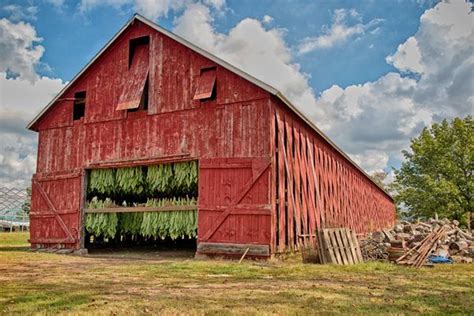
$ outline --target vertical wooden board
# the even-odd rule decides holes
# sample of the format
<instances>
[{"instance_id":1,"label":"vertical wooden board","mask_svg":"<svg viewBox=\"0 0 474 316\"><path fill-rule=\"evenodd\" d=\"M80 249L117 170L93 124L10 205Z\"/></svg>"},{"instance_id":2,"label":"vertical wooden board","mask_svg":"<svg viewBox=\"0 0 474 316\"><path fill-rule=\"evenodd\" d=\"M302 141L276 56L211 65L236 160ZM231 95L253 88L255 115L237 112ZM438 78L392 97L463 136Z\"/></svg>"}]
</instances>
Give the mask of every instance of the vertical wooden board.
<instances>
[{"instance_id":1,"label":"vertical wooden board","mask_svg":"<svg viewBox=\"0 0 474 316\"><path fill-rule=\"evenodd\" d=\"M295 241L298 246L300 240L299 235L302 235L304 232L302 217L303 209L302 211L301 192L301 169L299 161L299 139L297 129L298 125L294 125L293 117L290 121L290 136L292 143L293 149L290 156L291 166L292 164L293 184L294 188L293 192L293 196L295 203L295 216L296 232ZM303 247L304 245L304 239L303 241Z\"/></svg>"},{"instance_id":2,"label":"vertical wooden board","mask_svg":"<svg viewBox=\"0 0 474 316\"><path fill-rule=\"evenodd\" d=\"M291 250L298 249L298 239L296 236L300 234L299 226L297 222L298 221L297 212L296 207L297 209L296 199L294 195L294 166L292 156L293 140L292 135L291 120L292 119L285 115L285 133L286 137L285 152L286 159L285 161L287 177L287 188L288 202L287 215L288 219L287 222L287 227L288 241Z\"/></svg>"},{"instance_id":3,"label":"vertical wooden board","mask_svg":"<svg viewBox=\"0 0 474 316\"><path fill-rule=\"evenodd\" d=\"M279 202L278 216L279 220L279 250L284 251L286 247L288 238L288 234L287 230L288 226L288 220L287 222L286 212L288 201L286 198L286 184L285 159L286 150L285 149L284 133L285 133L284 127L284 123L281 117L278 112L275 112L278 128L278 150L277 154L278 158L278 175L279 181L278 186L279 194L278 198Z\"/></svg>"},{"instance_id":4,"label":"vertical wooden board","mask_svg":"<svg viewBox=\"0 0 474 316\"><path fill-rule=\"evenodd\" d=\"M346 263L347 264L354 264L351 253L351 247L348 241L347 236L347 229L345 228L339 228L336 233L338 238L338 242L340 243L342 251L342 256L343 256Z\"/></svg>"},{"instance_id":5,"label":"vertical wooden board","mask_svg":"<svg viewBox=\"0 0 474 316\"><path fill-rule=\"evenodd\" d=\"M354 245L355 251L356 249L356 254L358 259L358 263L359 263L363 262L363 258L361 252L357 238L354 231L352 230L351 229L352 242Z\"/></svg>"},{"instance_id":6,"label":"vertical wooden board","mask_svg":"<svg viewBox=\"0 0 474 316\"><path fill-rule=\"evenodd\" d=\"M335 264L339 262L334 249L330 235L330 233L331 229L323 229L324 244L325 244L327 249L329 260L330 258L330 263L335 263Z\"/></svg>"},{"instance_id":7,"label":"vertical wooden board","mask_svg":"<svg viewBox=\"0 0 474 316\"><path fill-rule=\"evenodd\" d=\"M271 202L271 210L270 233L270 241L271 239L270 249L271 253L276 253L278 249L278 230L277 203L277 198L278 186L277 177L278 169L277 140L278 128L276 122L275 114L272 111L270 118L270 136L269 140L270 144L270 149L272 159L271 168L271 176L269 188L271 192L270 200ZM269 99L267 105L270 109L271 105L270 100Z\"/></svg>"},{"instance_id":8,"label":"vertical wooden board","mask_svg":"<svg viewBox=\"0 0 474 316\"><path fill-rule=\"evenodd\" d=\"M295 191L295 195L297 206L297 214L299 218L300 232L301 235L307 235L308 233L306 225L306 211L307 213L305 193L303 185L304 167L301 160L301 145L299 127L298 125L295 125L293 129L294 141L294 168L295 184L296 188ZM301 239L304 247L306 246L306 237Z\"/></svg>"},{"instance_id":9,"label":"vertical wooden board","mask_svg":"<svg viewBox=\"0 0 474 316\"><path fill-rule=\"evenodd\" d=\"M348 252L348 257L349 255L353 263L358 263L360 262L358 257L356 253L356 249L354 244L352 238L351 230L346 228L345 227L343 234L343 238L345 238L348 246L349 251Z\"/></svg>"},{"instance_id":10,"label":"vertical wooden board","mask_svg":"<svg viewBox=\"0 0 474 316\"><path fill-rule=\"evenodd\" d=\"M311 222L310 218L312 217L311 198L309 191L308 184L308 180L309 176L307 163L306 140L304 128L299 131L300 147L300 153L299 155L301 168L302 196L302 208L304 212L303 220L306 233L309 237L309 241L310 245L313 245L313 237L314 231L311 226Z\"/></svg>"},{"instance_id":11,"label":"vertical wooden board","mask_svg":"<svg viewBox=\"0 0 474 316\"><path fill-rule=\"evenodd\" d=\"M345 259L342 253L343 251L340 244L338 243L337 236L337 230L339 229L328 229L330 240L331 245L332 243L332 248L334 251L336 258L337 262L336 263L341 265L345 265Z\"/></svg>"},{"instance_id":12,"label":"vertical wooden board","mask_svg":"<svg viewBox=\"0 0 474 316\"><path fill-rule=\"evenodd\" d=\"M318 229L316 233L316 234L318 241L318 252L320 257L321 263L323 263L324 264L329 262L328 258L327 257L327 250L326 252L327 246L325 245L325 241L323 231L322 229Z\"/></svg>"},{"instance_id":13,"label":"vertical wooden board","mask_svg":"<svg viewBox=\"0 0 474 316\"><path fill-rule=\"evenodd\" d=\"M317 202L316 187L317 183L313 155L313 147L310 141L309 135L305 132L306 161L307 169L308 190L309 204L309 214L310 212L309 221L309 230L313 235L319 227L318 222Z\"/></svg>"}]
</instances>

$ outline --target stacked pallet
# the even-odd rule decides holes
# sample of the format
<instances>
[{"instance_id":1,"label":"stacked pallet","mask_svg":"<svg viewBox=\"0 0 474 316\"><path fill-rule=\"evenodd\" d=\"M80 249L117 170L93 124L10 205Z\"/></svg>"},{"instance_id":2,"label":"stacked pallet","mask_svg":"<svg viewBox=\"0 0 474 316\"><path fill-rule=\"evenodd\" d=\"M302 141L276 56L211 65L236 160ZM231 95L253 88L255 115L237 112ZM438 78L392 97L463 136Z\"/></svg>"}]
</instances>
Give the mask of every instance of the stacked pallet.
<instances>
[{"instance_id":1,"label":"stacked pallet","mask_svg":"<svg viewBox=\"0 0 474 316\"><path fill-rule=\"evenodd\" d=\"M318 251L321 264L332 263L340 265L346 265L364 262L362 256L356 236L354 232L347 228L331 228L327 229L324 229L317 231L318 245Z\"/></svg>"}]
</instances>

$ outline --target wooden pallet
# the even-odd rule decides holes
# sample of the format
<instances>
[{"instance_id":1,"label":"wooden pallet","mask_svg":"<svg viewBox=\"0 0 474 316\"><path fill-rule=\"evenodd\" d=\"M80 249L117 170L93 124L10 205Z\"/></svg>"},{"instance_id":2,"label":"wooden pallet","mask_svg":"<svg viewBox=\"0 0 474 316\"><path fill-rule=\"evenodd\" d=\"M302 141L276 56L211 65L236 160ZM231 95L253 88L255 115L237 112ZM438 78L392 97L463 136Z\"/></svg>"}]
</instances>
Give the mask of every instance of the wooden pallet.
<instances>
[{"instance_id":1,"label":"wooden pallet","mask_svg":"<svg viewBox=\"0 0 474 316\"><path fill-rule=\"evenodd\" d=\"M328 228L317 231L318 245L318 250L321 262L322 263L332 263L342 265L354 264L363 262L362 256L358 241L354 232L347 228Z\"/></svg>"}]
</instances>

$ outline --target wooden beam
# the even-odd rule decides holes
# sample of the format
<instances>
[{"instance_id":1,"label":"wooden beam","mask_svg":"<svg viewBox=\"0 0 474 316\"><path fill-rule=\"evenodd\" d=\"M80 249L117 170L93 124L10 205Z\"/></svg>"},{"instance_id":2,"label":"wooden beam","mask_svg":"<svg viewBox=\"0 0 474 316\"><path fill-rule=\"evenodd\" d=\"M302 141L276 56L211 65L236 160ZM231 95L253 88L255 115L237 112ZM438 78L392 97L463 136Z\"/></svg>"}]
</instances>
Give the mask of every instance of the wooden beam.
<instances>
[{"instance_id":1,"label":"wooden beam","mask_svg":"<svg viewBox=\"0 0 474 316\"><path fill-rule=\"evenodd\" d=\"M183 153L181 154L171 155L155 157L141 158L120 159L91 162L86 166L86 169L116 168L121 167L139 166L146 165L161 164L171 162L177 162L194 160L196 159L191 158L189 153Z\"/></svg>"},{"instance_id":2,"label":"wooden beam","mask_svg":"<svg viewBox=\"0 0 474 316\"><path fill-rule=\"evenodd\" d=\"M66 239L52 238L32 238L28 240L29 243L34 244L75 244L76 242L76 240L72 240L65 238Z\"/></svg>"},{"instance_id":3,"label":"wooden beam","mask_svg":"<svg viewBox=\"0 0 474 316\"><path fill-rule=\"evenodd\" d=\"M229 255L242 255L247 251L247 256L253 256L266 257L270 256L270 249L269 245L247 244L220 243L203 242L199 242L197 248L197 253L206 254Z\"/></svg>"},{"instance_id":4,"label":"wooden beam","mask_svg":"<svg viewBox=\"0 0 474 316\"><path fill-rule=\"evenodd\" d=\"M154 207L121 207L99 208L89 208L84 210L85 213L125 213L146 212L155 212L178 211L188 211L197 210L197 205L171 205L170 206Z\"/></svg>"},{"instance_id":5,"label":"wooden beam","mask_svg":"<svg viewBox=\"0 0 474 316\"><path fill-rule=\"evenodd\" d=\"M78 214L78 210L76 209L70 209L66 210L57 210L57 212L55 213L50 213L52 212L47 213L38 211L30 212L29 214L30 218L42 218L55 217L58 215L65 215Z\"/></svg>"}]
</instances>

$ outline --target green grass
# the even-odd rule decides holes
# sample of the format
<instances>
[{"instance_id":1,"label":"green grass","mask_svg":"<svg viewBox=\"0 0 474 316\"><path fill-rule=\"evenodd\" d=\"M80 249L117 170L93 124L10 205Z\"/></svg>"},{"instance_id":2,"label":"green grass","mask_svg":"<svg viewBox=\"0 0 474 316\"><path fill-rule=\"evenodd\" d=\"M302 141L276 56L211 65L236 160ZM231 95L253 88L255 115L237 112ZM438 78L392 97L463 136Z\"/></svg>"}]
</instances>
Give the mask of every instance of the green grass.
<instances>
[{"instance_id":1,"label":"green grass","mask_svg":"<svg viewBox=\"0 0 474 316\"><path fill-rule=\"evenodd\" d=\"M27 235L6 237L0 235L0 299L0 314L16 313L21 314L49 313L70 314L138 314L146 313L159 314L290 314L437 314L473 314L474 280L474 265L442 265L431 268L416 269L381 263L368 263L351 266L316 265L299 263L296 257L289 260L249 261L239 264L234 261L213 260L209 261L187 260L148 261L144 260L108 259L93 257L81 257L30 252L24 249L7 248L24 243Z\"/></svg>"},{"instance_id":2,"label":"green grass","mask_svg":"<svg viewBox=\"0 0 474 316\"><path fill-rule=\"evenodd\" d=\"M29 245L28 241L29 237L29 232L0 232L0 247L4 248L7 247L28 247Z\"/></svg>"}]
</instances>

